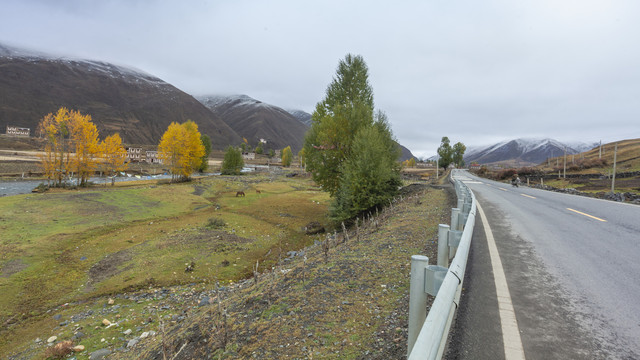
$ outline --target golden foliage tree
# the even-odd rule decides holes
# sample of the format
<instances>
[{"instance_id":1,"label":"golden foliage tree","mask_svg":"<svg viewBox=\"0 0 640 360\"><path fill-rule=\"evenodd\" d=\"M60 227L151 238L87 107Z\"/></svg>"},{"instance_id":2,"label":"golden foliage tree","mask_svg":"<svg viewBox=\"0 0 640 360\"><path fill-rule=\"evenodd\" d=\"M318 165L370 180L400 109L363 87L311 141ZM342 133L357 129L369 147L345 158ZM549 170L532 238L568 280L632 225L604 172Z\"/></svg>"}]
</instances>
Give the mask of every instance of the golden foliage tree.
<instances>
[{"instance_id":1,"label":"golden foliage tree","mask_svg":"<svg viewBox=\"0 0 640 360\"><path fill-rule=\"evenodd\" d=\"M403 166L407 168L415 168L416 164L416 162L415 158L412 157L411 159L408 159L402 162Z\"/></svg>"},{"instance_id":2,"label":"golden foliage tree","mask_svg":"<svg viewBox=\"0 0 640 360\"><path fill-rule=\"evenodd\" d=\"M97 127L92 123L90 115L83 115L76 111L70 111L70 139L75 152L72 158L72 168L75 172L78 180L78 185L83 186L87 184L89 178L97 168L98 160L98 156L101 150L99 144Z\"/></svg>"},{"instance_id":3,"label":"golden foliage tree","mask_svg":"<svg viewBox=\"0 0 640 360\"><path fill-rule=\"evenodd\" d=\"M120 134L116 133L107 137L101 142L100 147L102 155L102 166L106 176L112 176L112 185L114 185L115 179L115 175L117 172L125 170L127 167L126 158L127 154L122 144Z\"/></svg>"},{"instance_id":4,"label":"golden foliage tree","mask_svg":"<svg viewBox=\"0 0 640 360\"><path fill-rule=\"evenodd\" d=\"M65 178L69 178L72 173L77 174L79 185L85 185L90 175L95 169L97 162L97 155L99 151L98 142L98 132L89 115L83 115L79 112L61 107L56 114L50 113L43 118L39 126L46 140L44 155L40 157L42 169L49 181L53 180L55 184L61 185Z\"/></svg>"},{"instance_id":5,"label":"golden foliage tree","mask_svg":"<svg viewBox=\"0 0 640 360\"><path fill-rule=\"evenodd\" d=\"M181 125L173 121L163 135L158 148L160 158L164 160L165 164L169 166L172 176L172 181L183 180L187 180L190 176L200 165L205 152L198 126L193 121L189 120Z\"/></svg>"}]
</instances>

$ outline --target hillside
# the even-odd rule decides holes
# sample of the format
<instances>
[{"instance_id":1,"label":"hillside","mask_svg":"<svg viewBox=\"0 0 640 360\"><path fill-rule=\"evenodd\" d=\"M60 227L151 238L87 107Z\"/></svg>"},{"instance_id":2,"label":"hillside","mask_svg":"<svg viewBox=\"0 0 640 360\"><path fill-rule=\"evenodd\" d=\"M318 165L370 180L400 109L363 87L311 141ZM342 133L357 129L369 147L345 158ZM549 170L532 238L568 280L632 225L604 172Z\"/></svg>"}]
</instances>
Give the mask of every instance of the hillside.
<instances>
[{"instance_id":1,"label":"hillside","mask_svg":"<svg viewBox=\"0 0 640 360\"><path fill-rule=\"evenodd\" d=\"M611 169L613 164L616 141L612 143L602 144L602 153L600 153L600 148L597 146L589 150L568 157L567 162L567 167L569 172L576 172L600 174L607 174ZM616 145L618 145L616 158L617 166L617 172L635 172L640 171L640 139L619 140ZM548 163L544 163L537 167L542 170L551 171L557 171L556 167L552 169L549 165L563 164L564 159L563 156L550 158Z\"/></svg>"},{"instance_id":2,"label":"hillside","mask_svg":"<svg viewBox=\"0 0 640 360\"><path fill-rule=\"evenodd\" d=\"M308 126L283 109L276 106L264 103L245 95L221 96L217 95L198 96L198 100L220 118L239 135L247 139L251 146L256 146L261 138L267 141L267 148L277 150L290 145L295 155L302 147Z\"/></svg>"},{"instance_id":3,"label":"hillside","mask_svg":"<svg viewBox=\"0 0 640 360\"><path fill-rule=\"evenodd\" d=\"M507 140L493 145L482 147L468 149L464 157L465 163L476 162L480 164L494 164L498 163L507 164L511 166L526 166L539 164L549 158L563 154L566 147L567 155L579 153L581 149L594 147L596 145L576 144L578 149L571 146L552 139L522 139Z\"/></svg>"},{"instance_id":4,"label":"hillside","mask_svg":"<svg viewBox=\"0 0 640 360\"><path fill-rule=\"evenodd\" d=\"M191 96L158 78L138 70L98 61L62 58L0 45L0 130L4 132L7 125L31 128L31 136L35 136L35 131L39 122L47 113L55 112L61 105L90 115L103 137L118 131L126 144L157 144L171 121L182 122L190 119L197 123L201 132L211 137L214 148L223 149L226 145L239 143L242 139L217 116Z\"/></svg>"}]
</instances>

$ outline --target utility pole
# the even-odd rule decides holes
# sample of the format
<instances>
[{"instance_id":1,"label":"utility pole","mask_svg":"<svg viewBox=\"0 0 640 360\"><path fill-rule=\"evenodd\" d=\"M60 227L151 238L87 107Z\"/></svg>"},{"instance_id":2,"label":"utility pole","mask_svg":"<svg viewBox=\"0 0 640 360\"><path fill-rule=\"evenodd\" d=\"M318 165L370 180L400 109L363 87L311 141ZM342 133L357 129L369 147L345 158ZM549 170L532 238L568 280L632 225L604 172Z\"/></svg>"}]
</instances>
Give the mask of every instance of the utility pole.
<instances>
[{"instance_id":1,"label":"utility pole","mask_svg":"<svg viewBox=\"0 0 640 360\"><path fill-rule=\"evenodd\" d=\"M612 176L611 189L611 193L614 194L615 180L616 170L617 152L617 143L615 143L614 156L613 171Z\"/></svg>"},{"instance_id":2,"label":"utility pole","mask_svg":"<svg viewBox=\"0 0 640 360\"><path fill-rule=\"evenodd\" d=\"M567 179L566 178L566 165L567 161L566 146L564 148L564 163L563 178Z\"/></svg>"},{"instance_id":3,"label":"utility pole","mask_svg":"<svg viewBox=\"0 0 640 360\"><path fill-rule=\"evenodd\" d=\"M602 142L600 139L599 152L599 159L603 158L602 157Z\"/></svg>"}]
</instances>

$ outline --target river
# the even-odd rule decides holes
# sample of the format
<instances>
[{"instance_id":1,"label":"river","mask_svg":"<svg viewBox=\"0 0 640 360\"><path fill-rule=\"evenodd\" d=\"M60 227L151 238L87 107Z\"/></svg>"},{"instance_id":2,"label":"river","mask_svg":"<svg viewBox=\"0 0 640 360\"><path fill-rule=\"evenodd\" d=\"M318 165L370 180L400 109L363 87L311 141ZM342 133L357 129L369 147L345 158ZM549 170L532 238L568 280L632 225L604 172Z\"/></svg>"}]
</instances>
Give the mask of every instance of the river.
<instances>
[{"instance_id":1,"label":"river","mask_svg":"<svg viewBox=\"0 0 640 360\"><path fill-rule=\"evenodd\" d=\"M6 180L0 181L0 197L5 196L24 194L31 193L33 189L42 183L46 184L46 180L30 180L18 178L14 180ZM169 175L155 175L151 176L120 176L116 177L116 182L159 179L167 179L172 177ZM105 178L94 177L89 180L96 184L102 184L105 182ZM107 179L108 184L111 179Z\"/></svg>"}]
</instances>

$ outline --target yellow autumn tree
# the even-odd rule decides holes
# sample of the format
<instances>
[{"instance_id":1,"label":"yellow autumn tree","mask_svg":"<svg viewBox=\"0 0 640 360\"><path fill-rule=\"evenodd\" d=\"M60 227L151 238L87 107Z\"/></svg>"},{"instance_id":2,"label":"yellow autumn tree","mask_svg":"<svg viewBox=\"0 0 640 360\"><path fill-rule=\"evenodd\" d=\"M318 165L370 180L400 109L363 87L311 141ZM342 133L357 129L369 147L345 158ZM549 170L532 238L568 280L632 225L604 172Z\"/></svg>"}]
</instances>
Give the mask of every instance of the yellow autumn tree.
<instances>
[{"instance_id":1,"label":"yellow autumn tree","mask_svg":"<svg viewBox=\"0 0 640 360\"><path fill-rule=\"evenodd\" d=\"M54 185L60 186L71 170L70 121L70 112L62 106L55 115L52 113L47 114L41 121L39 127L41 129L46 141L44 155L40 156L40 164L43 171L49 182L53 181Z\"/></svg>"},{"instance_id":2,"label":"yellow autumn tree","mask_svg":"<svg viewBox=\"0 0 640 360\"><path fill-rule=\"evenodd\" d=\"M159 156L170 169L172 176L172 181L185 180L189 179L190 175L198 168L201 163L201 159L204 155L205 151L197 124L189 120L181 125L173 121L163 135L158 148Z\"/></svg>"},{"instance_id":3,"label":"yellow autumn tree","mask_svg":"<svg viewBox=\"0 0 640 360\"><path fill-rule=\"evenodd\" d=\"M86 185L89 178L96 168L100 150L98 139L98 132L96 127L91 121L91 115L83 115L79 112L61 107L56 114L51 113L46 115L38 126L46 140L44 154L40 156L41 167L49 182L53 180L56 185L61 186L64 180L76 174L79 185Z\"/></svg>"},{"instance_id":4,"label":"yellow autumn tree","mask_svg":"<svg viewBox=\"0 0 640 360\"><path fill-rule=\"evenodd\" d=\"M100 150L98 135L98 131L95 125L92 123L90 115L83 115L77 111L70 111L70 139L75 152L72 158L72 168L76 175L78 181L78 185L83 186L87 184L89 177L93 174L97 167Z\"/></svg>"},{"instance_id":5,"label":"yellow autumn tree","mask_svg":"<svg viewBox=\"0 0 640 360\"><path fill-rule=\"evenodd\" d=\"M202 142L202 137L199 131L196 123L190 120L188 120L181 125L184 132L184 146L183 159L182 174L183 178L188 179L191 174L200 167L205 152L205 148Z\"/></svg>"},{"instance_id":6,"label":"yellow autumn tree","mask_svg":"<svg viewBox=\"0 0 640 360\"><path fill-rule=\"evenodd\" d=\"M113 187L115 180L115 174L120 171L124 171L127 167L126 159L127 153L122 144L120 134L116 133L105 138L100 145L102 157L102 166L106 176L111 176L112 181L111 182Z\"/></svg>"},{"instance_id":7,"label":"yellow autumn tree","mask_svg":"<svg viewBox=\"0 0 640 360\"><path fill-rule=\"evenodd\" d=\"M44 153L38 157L40 157L40 166L42 170L45 177L47 178L48 186L51 186L51 181L56 181L56 153L54 148L55 147L48 143L47 142L45 146Z\"/></svg>"}]
</instances>

